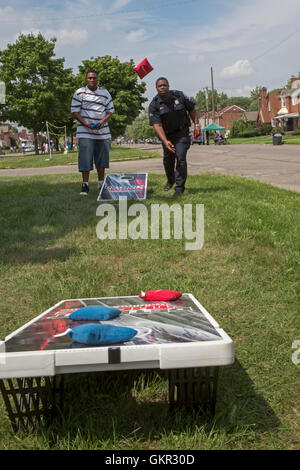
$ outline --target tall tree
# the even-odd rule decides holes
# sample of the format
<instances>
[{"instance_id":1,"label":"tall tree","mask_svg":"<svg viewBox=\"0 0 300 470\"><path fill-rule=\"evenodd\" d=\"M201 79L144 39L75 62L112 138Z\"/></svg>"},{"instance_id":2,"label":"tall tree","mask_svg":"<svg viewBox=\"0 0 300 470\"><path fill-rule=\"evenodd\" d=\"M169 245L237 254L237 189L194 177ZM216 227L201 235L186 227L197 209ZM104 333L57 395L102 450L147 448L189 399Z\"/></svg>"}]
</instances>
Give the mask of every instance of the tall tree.
<instances>
[{"instance_id":1,"label":"tall tree","mask_svg":"<svg viewBox=\"0 0 300 470\"><path fill-rule=\"evenodd\" d=\"M148 111L147 107L133 122L131 125L127 127L126 132L129 138L141 139L145 138L151 138L156 137L155 131L154 131L153 127L149 125Z\"/></svg>"},{"instance_id":2,"label":"tall tree","mask_svg":"<svg viewBox=\"0 0 300 470\"><path fill-rule=\"evenodd\" d=\"M91 69L97 70L99 77L99 86L107 89L111 95L114 103L115 112L109 122L112 138L116 137L123 134L127 126L130 125L139 114L142 109L142 104L148 100L141 95L146 91L146 86L144 82L138 83L137 73L133 70L134 64L133 60L121 63L118 57L104 56L82 61L82 65L79 66L79 73L76 78L78 87L84 86L86 82L86 72Z\"/></svg>"},{"instance_id":3,"label":"tall tree","mask_svg":"<svg viewBox=\"0 0 300 470\"><path fill-rule=\"evenodd\" d=\"M38 153L37 133L44 127L46 120L53 123L60 122L67 122L70 117L70 103L75 84L72 69L64 69L64 58L55 58L54 50L56 39L54 38L48 41L40 34L36 36L32 34L25 35L21 34L14 44L9 44L6 49L0 51L0 79L6 84L6 102L2 107L2 119L17 123L34 132L36 153Z\"/></svg>"},{"instance_id":4,"label":"tall tree","mask_svg":"<svg viewBox=\"0 0 300 470\"><path fill-rule=\"evenodd\" d=\"M257 86L251 91L250 98L250 102L249 111L258 111L259 105L259 98L261 94L262 87L261 86Z\"/></svg>"}]
</instances>

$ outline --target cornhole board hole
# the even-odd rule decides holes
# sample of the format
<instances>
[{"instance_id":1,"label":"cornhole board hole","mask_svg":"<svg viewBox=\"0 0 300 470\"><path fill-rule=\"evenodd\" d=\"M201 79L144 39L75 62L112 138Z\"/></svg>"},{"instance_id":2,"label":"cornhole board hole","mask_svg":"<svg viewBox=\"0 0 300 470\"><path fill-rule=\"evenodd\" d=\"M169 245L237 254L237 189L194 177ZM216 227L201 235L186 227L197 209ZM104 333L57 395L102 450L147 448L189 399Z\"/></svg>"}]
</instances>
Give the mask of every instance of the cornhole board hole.
<instances>
[{"instance_id":1,"label":"cornhole board hole","mask_svg":"<svg viewBox=\"0 0 300 470\"><path fill-rule=\"evenodd\" d=\"M147 173L143 173L137 174L131 173L133 174L108 174L105 178L104 182L98 196L97 201L101 202L104 201L118 201L122 197L126 197L129 201L129 199L136 200L145 200L147 193Z\"/></svg>"},{"instance_id":2,"label":"cornhole board hole","mask_svg":"<svg viewBox=\"0 0 300 470\"><path fill-rule=\"evenodd\" d=\"M192 294L185 294L177 301L146 301L137 296L63 300L18 329L0 342L0 387L9 417L14 428L35 426L45 416L51 416L57 408L61 409L64 395L64 375L82 372L90 373L106 371L141 370L156 370L169 381L169 403L171 407L180 405L205 408L214 413L216 401L219 368L234 363L233 341ZM74 342L68 335L56 336L68 329L91 321L80 322L71 320L69 316L72 312L90 305L102 305L118 308L121 312L119 316L103 323L133 328L138 332L130 341L120 344L96 346L90 346Z\"/></svg>"}]
</instances>

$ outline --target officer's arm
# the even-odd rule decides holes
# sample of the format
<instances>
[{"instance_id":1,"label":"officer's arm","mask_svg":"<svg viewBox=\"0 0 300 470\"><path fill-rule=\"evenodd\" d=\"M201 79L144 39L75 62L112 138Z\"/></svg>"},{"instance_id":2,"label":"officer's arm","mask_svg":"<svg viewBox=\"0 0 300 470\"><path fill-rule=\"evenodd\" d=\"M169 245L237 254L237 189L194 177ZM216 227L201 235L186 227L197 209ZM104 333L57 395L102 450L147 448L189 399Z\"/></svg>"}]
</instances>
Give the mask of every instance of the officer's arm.
<instances>
[{"instance_id":1,"label":"officer's arm","mask_svg":"<svg viewBox=\"0 0 300 470\"><path fill-rule=\"evenodd\" d=\"M174 146L171 141L168 140L164 131L162 124L153 124L153 127L156 133L159 138L163 143L168 150L174 153L175 153L175 149Z\"/></svg>"},{"instance_id":2,"label":"officer's arm","mask_svg":"<svg viewBox=\"0 0 300 470\"><path fill-rule=\"evenodd\" d=\"M195 125L199 125L199 122L196 110L195 109L191 109L193 110L189 111L190 116L192 120Z\"/></svg>"}]
</instances>

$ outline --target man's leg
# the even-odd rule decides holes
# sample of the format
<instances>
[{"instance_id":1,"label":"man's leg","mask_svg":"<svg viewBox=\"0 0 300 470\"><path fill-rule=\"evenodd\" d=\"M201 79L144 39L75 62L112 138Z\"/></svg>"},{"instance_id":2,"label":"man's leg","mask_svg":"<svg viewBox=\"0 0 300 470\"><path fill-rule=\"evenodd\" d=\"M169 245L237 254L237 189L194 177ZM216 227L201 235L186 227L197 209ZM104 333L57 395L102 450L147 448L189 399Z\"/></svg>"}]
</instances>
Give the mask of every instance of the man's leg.
<instances>
[{"instance_id":1,"label":"man's leg","mask_svg":"<svg viewBox=\"0 0 300 470\"><path fill-rule=\"evenodd\" d=\"M98 181L104 181L105 172L105 168L104 167L101 167L97 168L98 177Z\"/></svg>"},{"instance_id":2,"label":"man's leg","mask_svg":"<svg viewBox=\"0 0 300 470\"><path fill-rule=\"evenodd\" d=\"M175 193L183 193L185 189L185 184L187 177L187 162L186 160L187 152L190 146L189 137L181 137L178 142L175 143L176 157L176 161L175 180L176 184L175 189Z\"/></svg>"},{"instance_id":3,"label":"man's leg","mask_svg":"<svg viewBox=\"0 0 300 470\"><path fill-rule=\"evenodd\" d=\"M110 142L109 138L104 140L96 140L95 143L95 147L94 160L98 175L98 184L100 190L102 186L104 181L105 175L105 169L110 167L109 166L109 158L110 146Z\"/></svg>"},{"instance_id":4,"label":"man's leg","mask_svg":"<svg viewBox=\"0 0 300 470\"><path fill-rule=\"evenodd\" d=\"M90 172L88 171L82 171L82 182L88 183L89 181L89 176Z\"/></svg>"},{"instance_id":5,"label":"man's leg","mask_svg":"<svg viewBox=\"0 0 300 470\"><path fill-rule=\"evenodd\" d=\"M164 186L165 191L169 190L174 185L175 181L175 156L176 155L171 152L163 145L163 163L167 180L165 187Z\"/></svg>"},{"instance_id":6,"label":"man's leg","mask_svg":"<svg viewBox=\"0 0 300 470\"><path fill-rule=\"evenodd\" d=\"M85 139L81 138L79 141L78 164L78 169L82 174L82 185L80 195L87 195L89 191L89 176L90 172L93 168L93 148L94 146L93 139Z\"/></svg>"}]
</instances>

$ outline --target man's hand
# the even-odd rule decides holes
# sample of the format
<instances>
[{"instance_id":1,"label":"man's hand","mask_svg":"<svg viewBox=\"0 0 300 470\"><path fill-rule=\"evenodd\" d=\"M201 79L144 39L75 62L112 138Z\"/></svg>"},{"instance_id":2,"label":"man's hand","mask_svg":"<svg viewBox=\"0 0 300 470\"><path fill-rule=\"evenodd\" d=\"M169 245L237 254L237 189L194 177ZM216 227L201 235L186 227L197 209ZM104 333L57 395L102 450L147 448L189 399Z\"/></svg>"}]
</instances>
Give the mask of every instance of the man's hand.
<instances>
[{"instance_id":1,"label":"man's hand","mask_svg":"<svg viewBox=\"0 0 300 470\"><path fill-rule=\"evenodd\" d=\"M88 123L87 126L92 129L101 129L103 127L104 123L100 120L99 122L93 123Z\"/></svg>"},{"instance_id":2,"label":"man's hand","mask_svg":"<svg viewBox=\"0 0 300 470\"><path fill-rule=\"evenodd\" d=\"M170 151L173 153L175 153L175 148L172 142L168 140L167 139L164 143L165 147Z\"/></svg>"}]
</instances>

